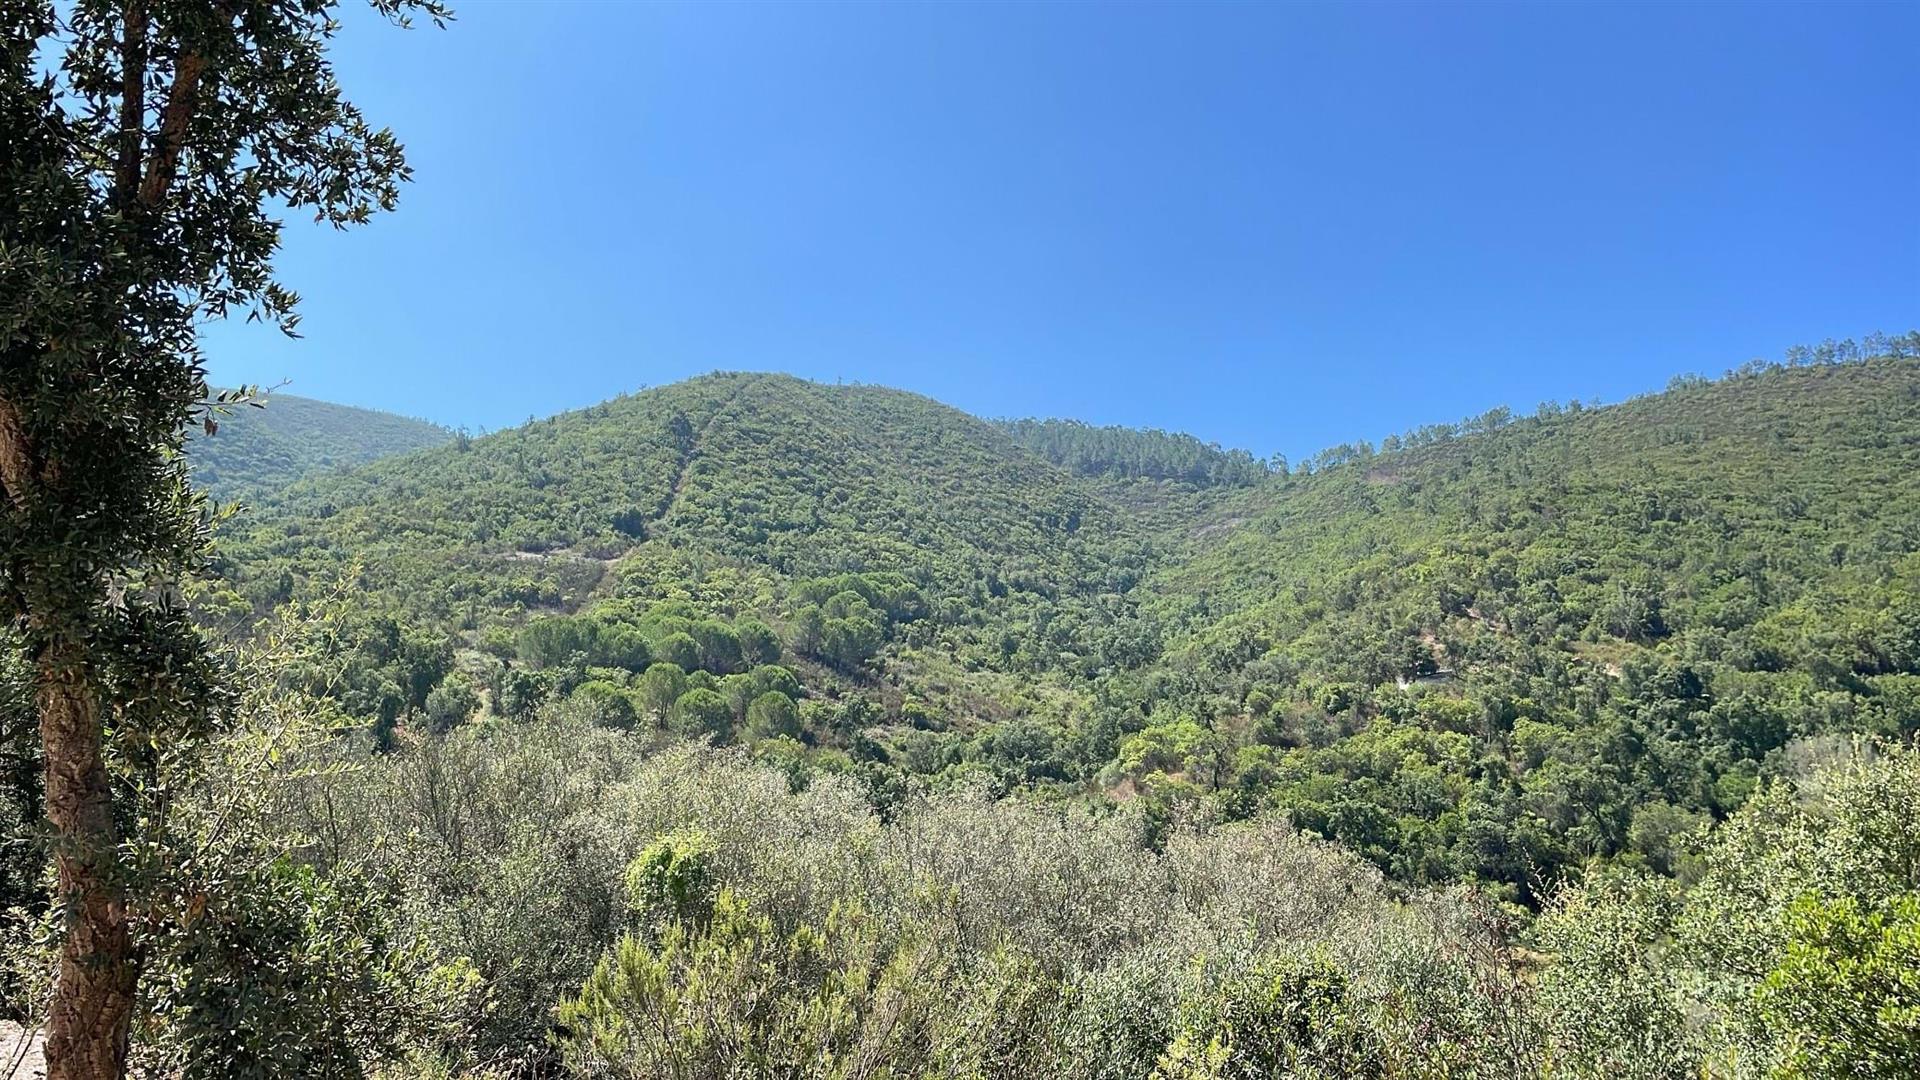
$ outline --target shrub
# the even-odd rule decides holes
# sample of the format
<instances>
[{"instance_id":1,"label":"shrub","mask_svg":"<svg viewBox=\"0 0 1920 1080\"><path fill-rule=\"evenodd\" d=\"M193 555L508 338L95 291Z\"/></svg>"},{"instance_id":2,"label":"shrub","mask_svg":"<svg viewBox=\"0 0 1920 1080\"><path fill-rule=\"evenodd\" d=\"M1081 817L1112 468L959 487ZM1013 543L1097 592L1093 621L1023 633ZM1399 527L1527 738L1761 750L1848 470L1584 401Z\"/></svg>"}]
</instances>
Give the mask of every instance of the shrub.
<instances>
[{"instance_id":1,"label":"shrub","mask_svg":"<svg viewBox=\"0 0 1920 1080\"><path fill-rule=\"evenodd\" d=\"M1155 1080L1265 1080L1270 1077L1357 1078L1385 1076L1386 1071L1379 1042L1353 997L1346 975L1327 958L1319 956L1268 961L1226 981L1217 992L1193 997L1183 1004L1174 1036L1154 1070Z\"/></svg>"},{"instance_id":2,"label":"shrub","mask_svg":"<svg viewBox=\"0 0 1920 1080\"><path fill-rule=\"evenodd\" d=\"M655 643L653 653L656 660L678 667L685 671L695 670L701 666L701 653L699 645L693 636L684 632L674 632L664 636Z\"/></svg>"},{"instance_id":3,"label":"shrub","mask_svg":"<svg viewBox=\"0 0 1920 1080\"><path fill-rule=\"evenodd\" d=\"M574 690L567 700L568 708L585 721L603 727L624 729L633 727L637 715L631 698L625 689L610 682L596 680L583 683Z\"/></svg>"},{"instance_id":4,"label":"shrub","mask_svg":"<svg viewBox=\"0 0 1920 1080\"><path fill-rule=\"evenodd\" d=\"M670 715L670 727L679 734L696 737L710 737L723 740L730 736L732 725L732 711L727 702L719 693L709 689L699 688L689 690L675 702Z\"/></svg>"},{"instance_id":5,"label":"shrub","mask_svg":"<svg viewBox=\"0 0 1920 1080\"><path fill-rule=\"evenodd\" d=\"M677 921L695 927L704 926L711 916L716 894L712 863L714 844L699 832L683 832L664 837L647 846L628 867L626 874L627 891L634 913L642 925L658 928Z\"/></svg>"},{"instance_id":6,"label":"shrub","mask_svg":"<svg viewBox=\"0 0 1920 1080\"><path fill-rule=\"evenodd\" d=\"M756 738L795 738L802 732L797 709L791 697L776 691L770 691L755 698L747 709L747 725L749 733Z\"/></svg>"},{"instance_id":7,"label":"shrub","mask_svg":"<svg viewBox=\"0 0 1920 1080\"><path fill-rule=\"evenodd\" d=\"M1920 1076L1920 894L1909 893L1869 906L1844 898L1827 902L1808 895L1792 905L1787 918L1788 940L1784 954L1756 989L1756 1004L1762 1024L1780 1048L1780 1074L1787 1077L1844 1077L1877 1080Z\"/></svg>"}]
</instances>

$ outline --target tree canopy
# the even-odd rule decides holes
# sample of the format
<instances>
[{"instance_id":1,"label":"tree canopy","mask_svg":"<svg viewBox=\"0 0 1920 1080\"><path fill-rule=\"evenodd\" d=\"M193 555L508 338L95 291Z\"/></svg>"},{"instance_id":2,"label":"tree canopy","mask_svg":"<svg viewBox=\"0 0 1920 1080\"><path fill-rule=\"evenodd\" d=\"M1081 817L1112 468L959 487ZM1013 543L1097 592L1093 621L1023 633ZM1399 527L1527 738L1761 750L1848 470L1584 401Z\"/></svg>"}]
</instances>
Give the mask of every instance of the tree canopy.
<instances>
[{"instance_id":1,"label":"tree canopy","mask_svg":"<svg viewBox=\"0 0 1920 1080\"><path fill-rule=\"evenodd\" d=\"M327 60L333 4L13 2L0 15L0 512L6 664L31 692L39 739L24 755L37 760L43 781L20 800L50 823L55 879L50 895L24 897L61 917L58 969L48 1016L47 1053L51 1078L121 1076L147 951L136 942L145 903L134 808L173 748L196 743L227 711L232 688L186 615L182 590L205 556L208 523L201 498L190 490L183 451L188 423L217 426L197 347L197 322L241 311L292 330L297 297L272 272L282 213L291 210L343 228L393 206L408 166L392 133L373 128L343 96ZM378 0L385 15L444 14L433 0Z\"/></svg>"},{"instance_id":2,"label":"tree canopy","mask_svg":"<svg viewBox=\"0 0 1920 1080\"><path fill-rule=\"evenodd\" d=\"M359 562L366 609L445 642L435 654L478 648L467 674L518 703L562 696L611 669L643 698L638 715L671 721L660 682L638 683L648 662L722 680L772 657L796 671L800 744L927 785L983 771L1010 789L1044 784L1241 817L1276 808L1408 882L1480 881L1534 906L1554 879L1594 857L1672 868L1674 835L1735 810L1806 741L1839 732L1905 738L1915 730L1915 492L1916 368L1904 337L1873 359L1756 366L1612 406L1546 406L1526 417L1505 410L1322 457L1248 483L1147 487L1037 462L989 425L908 394L752 375L713 375L407 459L310 479L267 501L226 540L231 594L206 601L243 618ZM569 627L630 645L529 644ZM754 738L741 696L726 736ZM634 507L644 528L616 528L619 508Z\"/></svg>"}]
</instances>

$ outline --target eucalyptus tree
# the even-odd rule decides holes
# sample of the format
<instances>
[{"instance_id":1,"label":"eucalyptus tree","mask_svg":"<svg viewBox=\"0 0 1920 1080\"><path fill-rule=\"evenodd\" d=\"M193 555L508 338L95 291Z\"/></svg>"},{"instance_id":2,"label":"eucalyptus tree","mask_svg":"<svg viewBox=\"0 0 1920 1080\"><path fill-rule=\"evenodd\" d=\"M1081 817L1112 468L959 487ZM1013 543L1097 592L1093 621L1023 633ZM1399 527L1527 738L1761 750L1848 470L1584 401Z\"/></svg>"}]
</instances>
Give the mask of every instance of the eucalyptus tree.
<instances>
[{"instance_id":1,"label":"eucalyptus tree","mask_svg":"<svg viewBox=\"0 0 1920 1080\"><path fill-rule=\"evenodd\" d=\"M139 900L129 863L129 791L142 763L215 718L231 687L184 613L179 584L205 555L211 514L189 485L181 455L189 424L216 425L195 332L199 320L244 313L294 331L297 296L276 279L273 262L285 213L307 213L338 228L359 224L392 205L409 173L400 144L343 98L327 56L338 27L334 0L0 0L0 503L0 609L12 664L30 681L54 871L52 902L65 920L45 1046L51 1080L121 1076L141 970L132 928ZM442 23L440 0L373 0L379 13L402 26L415 14Z\"/></svg>"}]
</instances>

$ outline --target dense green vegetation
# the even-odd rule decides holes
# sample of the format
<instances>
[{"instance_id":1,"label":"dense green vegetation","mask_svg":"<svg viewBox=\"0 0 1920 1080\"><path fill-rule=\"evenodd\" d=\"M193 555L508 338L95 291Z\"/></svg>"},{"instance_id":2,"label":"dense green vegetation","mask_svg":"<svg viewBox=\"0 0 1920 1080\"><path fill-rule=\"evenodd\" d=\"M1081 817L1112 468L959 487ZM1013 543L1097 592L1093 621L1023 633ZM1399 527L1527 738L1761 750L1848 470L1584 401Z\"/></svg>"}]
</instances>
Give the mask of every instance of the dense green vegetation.
<instances>
[{"instance_id":1,"label":"dense green vegetation","mask_svg":"<svg viewBox=\"0 0 1920 1080\"><path fill-rule=\"evenodd\" d=\"M1555 891L1537 918L1517 918L1482 892L1458 887L1403 889L1339 845L1302 835L1283 816L1156 823L1139 802L1117 807L998 798L975 784L909 797L880 814L860 782L566 715L464 726L445 735L405 732L382 753L311 732L262 744L287 728L288 699L278 698L237 743L245 787L186 787L177 812L190 829L245 803L251 844L277 836L303 868L277 886L285 907L257 905L191 921L161 965L175 1008L138 1033L141 1060L164 1068L200 1048L243 1067L263 1061L270 1037L224 1024L197 964L208 951L300 942L287 961L301 977L257 979L246 998L256 1022L313 1062L387 1061L396 1075L683 1077L1072 1077L1214 1080L1265 1077L1908 1077L1920 1063L1914 952L1920 756L1834 740L1722 822L1681 838L1682 876L1617 866ZM323 966L362 996L335 1012L319 1008ZM202 873L266 872L230 843ZM306 905L323 914L317 935L291 935L279 922Z\"/></svg>"},{"instance_id":2,"label":"dense green vegetation","mask_svg":"<svg viewBox=\"0 0 1920 1080\"><path fill-rule=\"evenodd\" d=\"M293 635L217 766L177 782L181 828L219 817L218 776L246 774L256 821L220 863L277 900L244 932L283 935L310 975L260 990L261 1024L314 1007L302 988L356 981L394 1021L390 1030L285 1020L298 1046L425 1075L662 1077L1907 1076L1920 1066L1914 819L1920 799L1920 337L1861 358L1750 367L1616 405L1503 411L1271 469L1176 438L1051 423L987 424L908 393L719 374L502 432L265 488L220 542L220 575L191 596L203 623L242 638ZM154 1061L218 1032L193 1010L198 954L161 952L177 1007L141 1034ZM319 911L305 937L275 920Z\"/></svg>"},{"instance_id":3,"label":"dense green vegetation","mask_svg":"<svg viewBox=\"0 0 1920 1080\"><path fill-rule=\"evenodd\" d=\"M1269 475L1269 468L1244 450L1226 450L1185 434L1111 426L1095 426L1072 420L1018 419L997 423L1015 442L1080 475L1132 479L1174 480L1200 486L1223 485L1245 486L1258 483Z\"/></svg>"},{"instance_id":4,"label":"dense green vegetation","mask_svg":"<svg viewBox=\"0 0 1920 1080\"><path fill-rule=\"evenodd\" d=\"M761 745L748 721L759 666L791 675L788 746L865 777L880 800L982 774L1000 791L1031 787L1140 799L1168 820L1190 805L1232 818L1279 810L1407 882L1481 881L1531 906L1562 873L1597 857L1670 870L1672 837L1738 808L1799 740L1839 732L1906 738L1920 723L1920 371L1902 338L1873 361L1759 366L1610 407L1550 406L1525 419L1504 412L1327 453L1286 474L1173 437L1058 424L989 425L909 394L753 375L716 375L408 458L308 480L272 497L225 545L234 590L203 605L237 624L356 566L364 596L343 701L385 733L411 715L441 729L475 715L529 716L544 701L571 698L611 722L677 726Z\"/></svg>"},{"instance_id":5,"label":"dense green vegetation","mask_svg":"<svg viewBox=\"0 0 1920 1080\"><path fill-rule=\"evenodd\" d=\"M274 271L286 215L345 229L393 208L410 171L401 144L344 97L327 52L339 24L332 0L286 5L80 2L0 4L0 764L4 864L0 866L0 1030L11 1075L20 1021L42 1027L48 1080L116 1080L135 1075L360 1075L364 1059L400 1042L406 964L384 965L378 899L294 863L281 836L263 836L249 800L256 774L236 720L251 688L233 653L187 613L181 599L207 573L217 513L191 479L187 439L236 396L208 388L200 329L235 313L294 332L299 297ZM437 0L380 0L378 11L395 23L450 14ZM135 1032L165 1031L153 1061L132 1062Z\"/></svg>"},{"instance_id":6,"label":"dense green vegetation","mask_svg":"<svg viewBox=\"0 0 1920 1080\"><path fill-rule=\"evenodd\" d=\"M250 492L278 488L311 473L441 444L455 437L439 425L379 411L355 408L276 392L258 399L257 404L236 405L213 417L214 431L196 430L187 445L188 463L196 482L221 502L244 497Z\"/></svg>"},{"instance_id":7,"label":"dense green vegetation","mask_svg":"<svg viewBox=\"0 0 1920 1080\"><path fill-rule=\"evenodd\" d=\"M1609 408L1550 405L1328 450L1294 470L1180 436L1049 421L986 422L897 391L722 373L481 438L293 398L262 414L207 386L199 328L239 311L293 332L298 298L273 268L288 210L343 228L392 208L410 171L399 143L344 98L329 59L336 4L34 2L0 5L0 1034L5 1073L43 1037L48 1077L876 1080L1552 1077L1888 1078L1920 1076L1920 334L1827 344ZM375 0L388 22L449 19L439 0Z\"/></svg>"},{"instance_id":8,"label":"dense green vegetation","mask_svg":"<svg viewBox=\"0 0 1920 1080\"><path fill-rule=\"evenodd\" d=\"M234 591L202 598L204 615L233 626L356 568L365 603L343 646L358 654L347 675L349 710L385 725L424 709L435 687L453 676L481 687L485 709L514 716L590 681L626 689L658 659L692 677L740 675L723 628L754 639L760 660L785 659L810 691L801 705L808 743L884 759L875 727L924 725L979 729L1038 701L1069 709L1068 685L1147 655L1097 656L1095 647L1121 648L1127 593L1145 573L1154 549L1115 506L985 423L915 396L869 387L829 388L778 376L715 375L475 440L305 481L261 498L258 514L230 529L223 548ZM561 663L563 645L526 652L524 634L554 615L580 616L644 646L621 663L599 647L579 648L579 663Z\"/></svg>"},{"instance_id":9,"label":"dense green vegetation","mask_svg":"<svg viewBox=\"0 0 1920 1080\"><path fill-rule=\"evenodd\" d=\"M1668 866L1663 838L1679 826L1736 810L1797 740L1835 731L1910 737L1920 717L1920 364L1890 359L1871 363L1752 369L1715 383L1681 379L1671 391L1607 408L1549 408L1526 420L1492 413L1453 433L1420 436L1378 453L1362 447L1230 507L1240 527L1196 539L1188 557L1150 579L1142 608L1168 631L1169 647L1131 695L1153 703L1153 724L1136 737L1184 747L1185 779L1289 812L1303 825L1341 840L1406 881L1469 877L1510 883L1520 894L1595 855Z\"/></svg>"}]
</instances>

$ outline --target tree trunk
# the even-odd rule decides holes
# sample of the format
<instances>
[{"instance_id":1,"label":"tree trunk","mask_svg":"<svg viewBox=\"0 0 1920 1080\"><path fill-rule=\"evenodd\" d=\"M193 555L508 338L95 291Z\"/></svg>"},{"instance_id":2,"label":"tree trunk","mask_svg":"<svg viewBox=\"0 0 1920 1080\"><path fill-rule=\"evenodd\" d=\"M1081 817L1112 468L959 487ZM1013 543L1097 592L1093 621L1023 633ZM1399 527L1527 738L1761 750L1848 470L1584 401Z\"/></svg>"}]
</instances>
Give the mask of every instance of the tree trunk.
<instances>
[{"instance_id":1,"label":"tree trunk","mask_svg":"<svg viewBox=\"0 0 1920 1080\"><path fill-rule=\"evenodd\" d=\"M110 778L104 762L101 707L90 683L87 646L67 631L58 613L43 609L52 601L37 597L26 604L29 624L47 635L36 656L37 695L44 761L44 807L53 828L57 882L54 902L64 917L65 929L44 1047L49 1080L119 1080L124 1075L137 976L124 890L116 870L117 835ZM34 500L43 496L46 471L38 461L16 409L0 398L0 479L13 513L30 514ZM32 598L36 568L27 567L24 593Z\"/></svg>"},{"instance_id":2,"label":"tree trunk","mask_svg":"<svg viewBox=\"0 0 1920 1080\"><path fill-rule=\"evenodd\" d=\"M84 647L62 640L46 647L40 659L38 696L45 761L45 806L56 833L57 902L65 909L67 923L49 1017L45 1051L49 1080L119 1080L124 1075L137 974L124 895L115 871L116 830L112 810L110 782L102 752L103 735L97 702L86 678Z\"/></svg>"}]
</instances>

